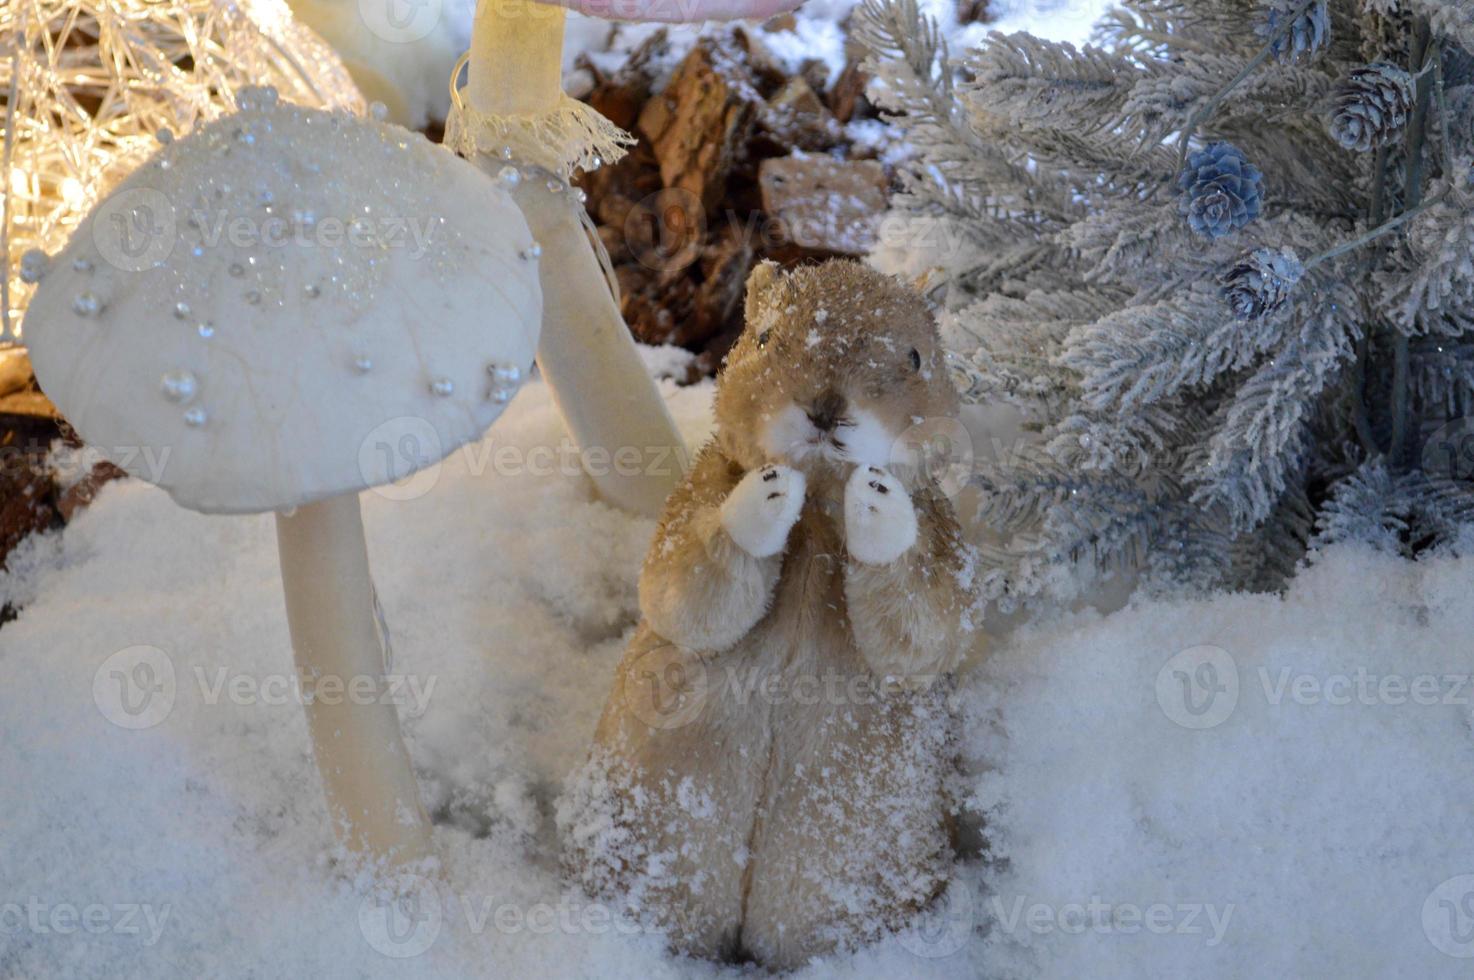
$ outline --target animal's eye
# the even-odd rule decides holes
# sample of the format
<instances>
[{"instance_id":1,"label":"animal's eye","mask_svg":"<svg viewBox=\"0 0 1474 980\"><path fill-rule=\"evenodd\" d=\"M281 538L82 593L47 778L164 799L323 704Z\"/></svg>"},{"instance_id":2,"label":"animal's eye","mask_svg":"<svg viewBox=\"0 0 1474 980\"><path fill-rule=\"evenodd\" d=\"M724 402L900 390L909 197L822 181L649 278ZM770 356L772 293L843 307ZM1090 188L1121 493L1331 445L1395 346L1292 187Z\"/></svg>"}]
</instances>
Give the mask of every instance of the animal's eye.
<instances>
[{"instance_id":1,"label":"animal's eye","mask_svg":"<svg viewBox=\"0 0 1474 980\"><path fill-rule=\"evenodd\" d=\"M760 349L762 349L766 347L770 337L771 331L769 330L764 330L757 336L757 343Z\"/></svg>"},{"instance_id":2,"label":"animal's eye","mask_svg":"<svg viewBox=\"0 0 1474 980\"><path fill-rule=\"evenodd\" d=\"M918 349L912 348L909 353L909 358L911 366L913 370L919 371L921 367L921 357Z\"/></svg>"}]
</instances>

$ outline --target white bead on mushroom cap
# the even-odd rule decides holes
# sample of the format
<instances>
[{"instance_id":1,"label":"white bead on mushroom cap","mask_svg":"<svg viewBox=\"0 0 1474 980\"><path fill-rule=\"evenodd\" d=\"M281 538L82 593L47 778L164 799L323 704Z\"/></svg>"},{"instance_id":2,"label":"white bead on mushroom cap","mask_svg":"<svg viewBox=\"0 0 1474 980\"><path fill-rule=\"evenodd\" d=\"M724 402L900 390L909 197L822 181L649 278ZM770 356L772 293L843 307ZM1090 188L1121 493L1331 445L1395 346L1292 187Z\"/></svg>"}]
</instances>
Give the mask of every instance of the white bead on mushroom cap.
<instances>
[{"instance_id":1,"label":"white bead on mushroom cap","mask_svg":"<svg viewBox=\"0 0 1474 980\"><path fill-rule=\"evenodd\" d=\"M494 363L486 367L491 380L487 396L489 400L499 404L505 404L510 400L520 386L524 375L518 365Z\"/></svg>"},{"instance_id":2,"label":"white bead on mushroom cap","mask_svg":"<svg viewBox=\"0 0 1474 980\"><path fill-rule=\"evenodd\" d=\"M49 267L50 260L46 253L39 249L29 249L21 255L19 275L22 281L28 284L36 284L41 281Z\"/></svg>"}]
</instances>

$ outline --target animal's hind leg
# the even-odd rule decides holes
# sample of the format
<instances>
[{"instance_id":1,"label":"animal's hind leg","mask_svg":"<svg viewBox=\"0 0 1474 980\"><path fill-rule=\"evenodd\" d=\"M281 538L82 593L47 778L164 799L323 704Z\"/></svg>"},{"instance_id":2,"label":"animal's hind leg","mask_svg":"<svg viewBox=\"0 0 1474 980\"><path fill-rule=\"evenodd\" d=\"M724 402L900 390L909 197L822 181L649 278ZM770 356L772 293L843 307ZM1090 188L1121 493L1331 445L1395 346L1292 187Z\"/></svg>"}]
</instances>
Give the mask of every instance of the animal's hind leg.
<instances>
[{"instance_id":1,"label":"animal's hind leg","mask_svg":"<svg viewBox=\"0 0 1474 980\"><path fill-rule=\"evenodd\" d=\"M760 820L741 943L764 965L780 969L802 966L809 958L870 941L883 931L899 928L942 889L950 869L951 847L945 795L950 755L950 725L941 693L893 693L878 703L844 706L790 706L791 718L775 771L783 781ZM802 712L816 715L805 723Z\"/></svg>"},{"instance_id":2,"label":"animal's hind leg","mask_svg":"<svg viewBox=\"0 0 1474 980\"><path fill-rule=\"evenodd\" d=\"M621 669L596 737L596 749L571 784L560 811L571 868L594 898L613 903L642 923L665 931L674 950L701 958L730 959L738 954L737 938L742 914L742 883L756 804L755 759L766 758L766 721L730 710L735 706L715 690L690 718L678 717L666 726L635 691L625 698L622 685L638 669L649 646L636 642ZM678 658L694 655L657 643L651 653L666 651Z\"/></svg>"}]
</instances>

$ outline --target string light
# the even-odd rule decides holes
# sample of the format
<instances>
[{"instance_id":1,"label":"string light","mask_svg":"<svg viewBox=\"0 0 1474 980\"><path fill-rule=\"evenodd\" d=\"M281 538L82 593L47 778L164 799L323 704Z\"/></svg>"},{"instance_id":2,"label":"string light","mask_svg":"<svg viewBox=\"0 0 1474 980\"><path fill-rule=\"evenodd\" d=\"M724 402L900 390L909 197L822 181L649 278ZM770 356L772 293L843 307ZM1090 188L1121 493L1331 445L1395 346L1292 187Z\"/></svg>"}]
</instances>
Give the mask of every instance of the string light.
<instances>
[{"instance_id":1,"label":"string light","mask_svg":"<svg viewBox=\"0 0 1474 980\"><path fill-rule=\"evenodd\" d=\"M155 150L160 142L234 108L235 91L248 85L271 85L286 99L305 105L363 110L363 101L344 67L325 42L293 19L284 0L5 0L0 5L0 36L9 43L0 53L0 106L3 110L3 153L0 157L0 186L7 190L0 222L0 249L6 264L0 283L0 343L17 341L21 318L33 287L20 277L21 257L34 249L54 254L97 200Z\"/></svg>"}]
</instances>

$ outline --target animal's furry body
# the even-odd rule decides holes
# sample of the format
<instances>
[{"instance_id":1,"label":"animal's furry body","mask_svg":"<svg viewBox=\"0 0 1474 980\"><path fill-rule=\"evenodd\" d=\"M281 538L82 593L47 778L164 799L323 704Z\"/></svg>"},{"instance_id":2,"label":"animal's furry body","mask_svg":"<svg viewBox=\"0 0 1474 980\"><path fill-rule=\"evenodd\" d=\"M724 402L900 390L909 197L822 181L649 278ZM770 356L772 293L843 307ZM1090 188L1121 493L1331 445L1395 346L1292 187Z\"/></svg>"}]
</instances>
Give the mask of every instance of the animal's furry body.
<instances>
[{"instance_id":1,"label":"animal's furry body","mask_svg":"<svg viewBox=\"0 0 1474 980\"><path fill-rule=\"evenodd\" d=\"M698 956L753 959L783 969L897 926L941 889L951 860L947 791L952 757L945 680L966 647L972 606L967 556L950 504L922 474L889 470L891 444L909 425L956 411L929 313L910 290L856 264L832 263L782 276L766 265L748 282L747 327L718 383L716 435L667 504L640 581L643 621L618 670L588 764L563 805L572 863L587 889L601 898L626 901L637 914L667 930L674 948Z\"/></svg>"}]
</instances>

